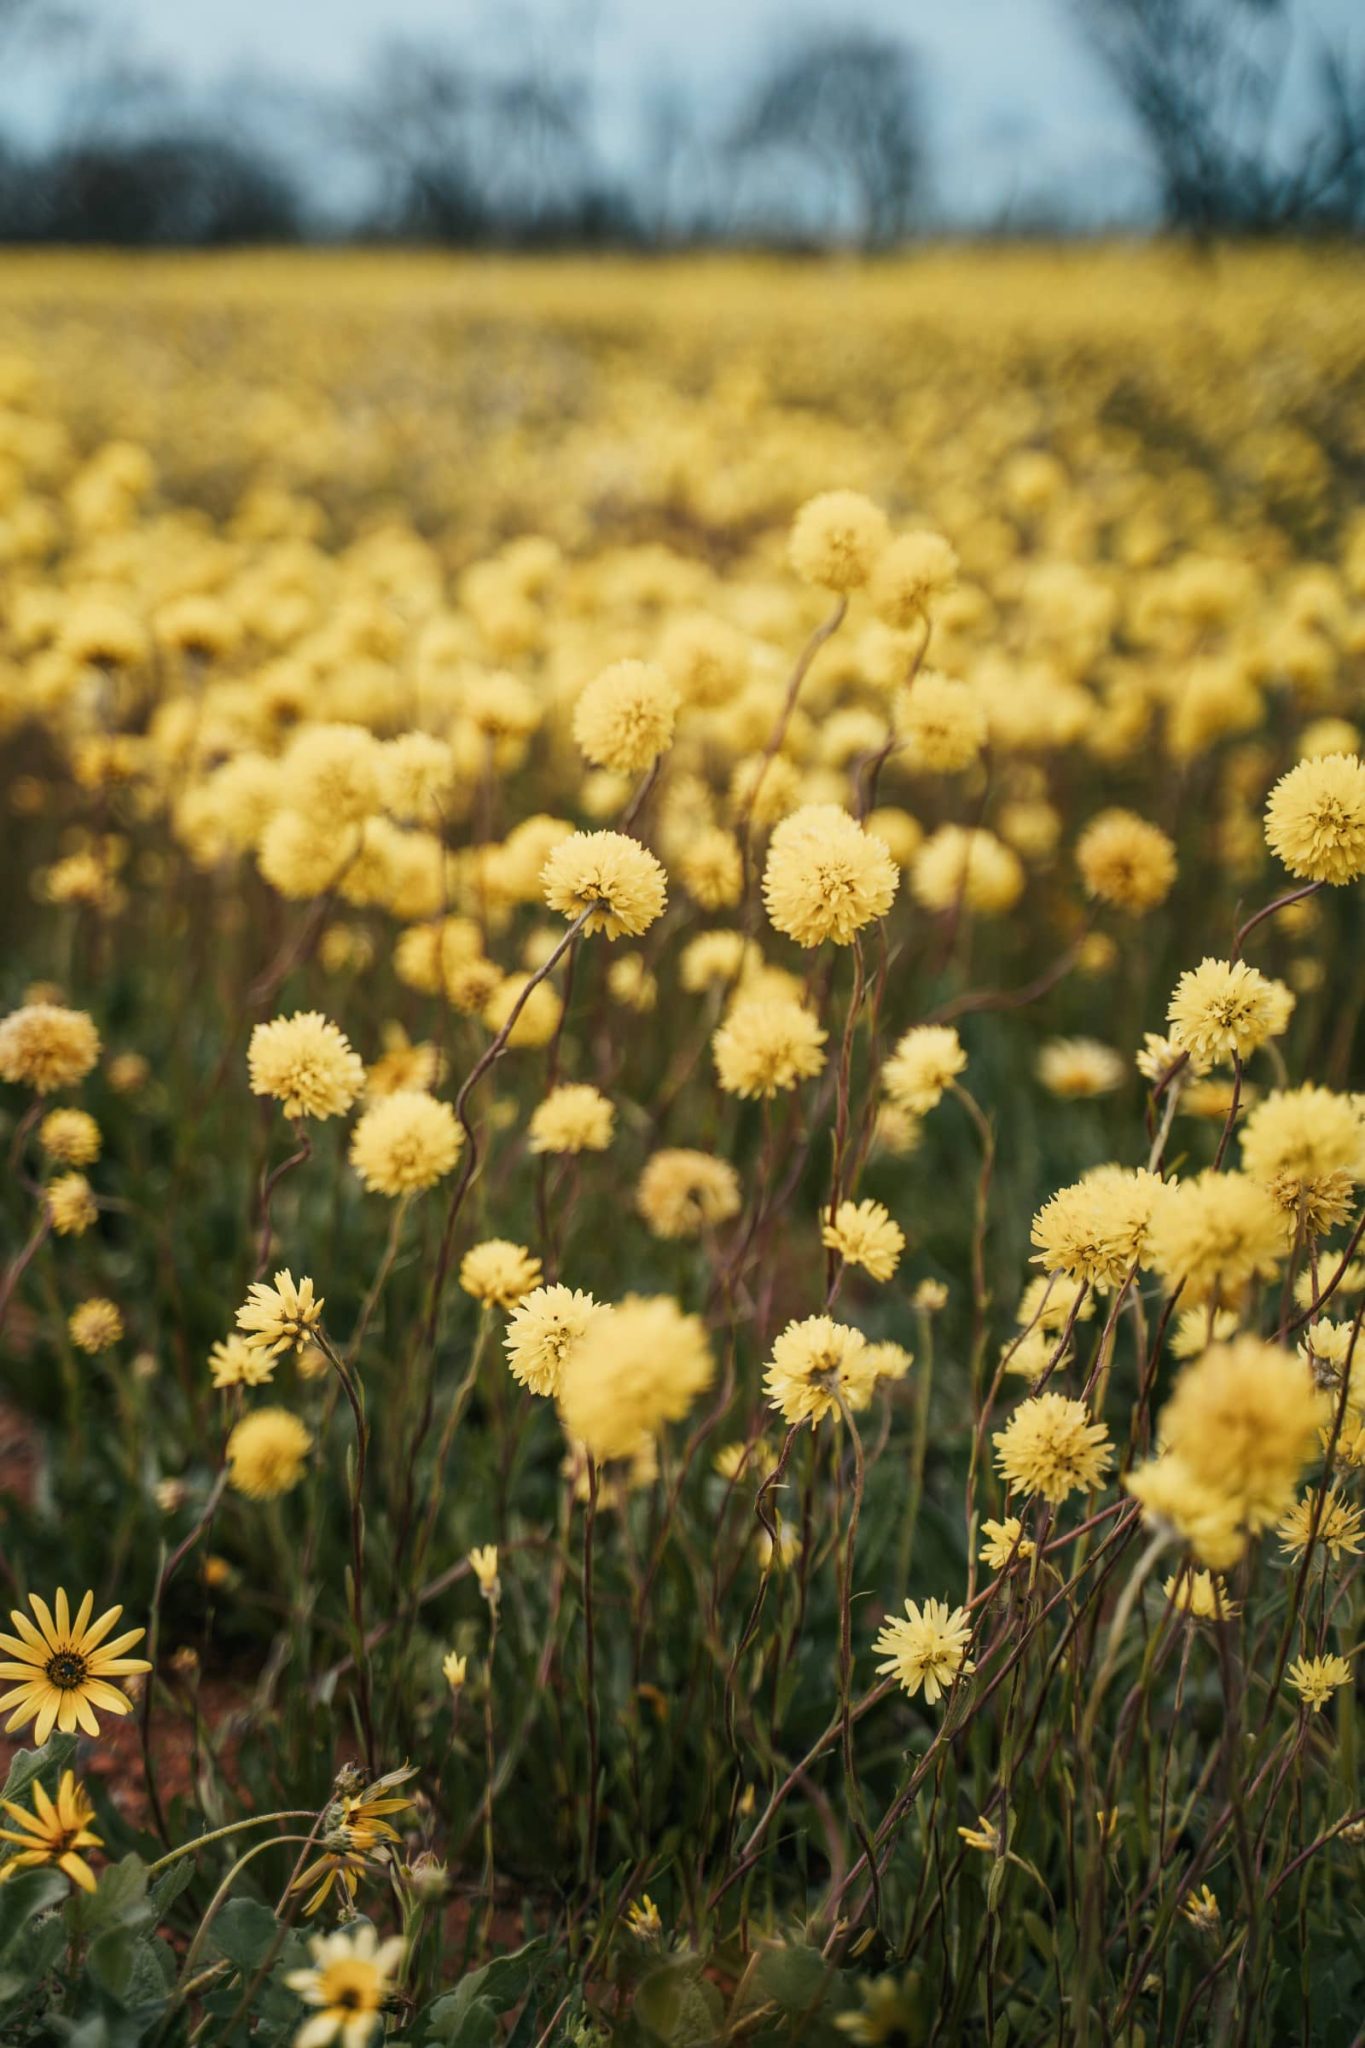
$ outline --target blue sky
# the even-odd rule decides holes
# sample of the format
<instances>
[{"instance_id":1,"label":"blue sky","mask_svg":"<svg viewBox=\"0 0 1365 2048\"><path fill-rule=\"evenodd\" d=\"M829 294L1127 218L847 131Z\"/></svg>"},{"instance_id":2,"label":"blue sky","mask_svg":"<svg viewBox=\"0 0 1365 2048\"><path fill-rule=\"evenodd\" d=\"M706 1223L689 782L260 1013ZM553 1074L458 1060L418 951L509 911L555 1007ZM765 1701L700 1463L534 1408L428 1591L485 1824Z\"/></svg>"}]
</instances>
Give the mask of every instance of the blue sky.
<instances>
[{"instance_id":1,"label":"blue sky","mask_svg":"<svg viewBox=\"0 0 1365 2048\"><path fill-rule=\"evenodd\" d=\"M342 92L363 78L367 59L384 35L436 36L491 53L527 39L578 53L593 78L603 150L624 165L640 146L641 86L663 77L719 111L730 104L768 46L803 22L852 20L897 30L921 55L938 205L950 217L982 219L1041 194L1069 198L1081 214L1122 217L1141 208L1145 187L1141 152L1122 108L1076 31L1067 0L830 0L823 6L783 0L99 0L99 11L125 47L137 47L216 99L225 86L239 105L262 75L283 78L315 91ZM1286 42L1288 118L1303 107L1315 36L1350 34L1356 60L1365 64L1365 9L1359 0L1295 0L1293 32Z\"/></svg>"}]
</instances>

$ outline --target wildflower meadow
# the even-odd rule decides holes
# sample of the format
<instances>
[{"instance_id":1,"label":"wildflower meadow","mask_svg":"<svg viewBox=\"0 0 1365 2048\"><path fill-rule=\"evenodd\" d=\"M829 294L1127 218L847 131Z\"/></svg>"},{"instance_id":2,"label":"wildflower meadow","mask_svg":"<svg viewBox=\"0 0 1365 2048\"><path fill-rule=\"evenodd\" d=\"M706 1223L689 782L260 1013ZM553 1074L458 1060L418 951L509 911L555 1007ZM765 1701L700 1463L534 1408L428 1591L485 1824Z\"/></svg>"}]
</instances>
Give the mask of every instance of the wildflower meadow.
<instances>
[{"instance_id":1,"label":"wildflower meadow","mask_svg":"<svg viewBox=\"0 0 1365 2048\"><path fill-rule=\"evenodd\" d=\"M1361 1769L1365 1258L1365 281L1349 254L1275 247L1201 256L1152 248L936 250L856 268L755 258L450 260L411 254L9 257L0 291L0 1138L1 2040L82 2048L649 2048L761 2043L1120 2047L1365 2041Z\"/></svg>"}]
</instances>

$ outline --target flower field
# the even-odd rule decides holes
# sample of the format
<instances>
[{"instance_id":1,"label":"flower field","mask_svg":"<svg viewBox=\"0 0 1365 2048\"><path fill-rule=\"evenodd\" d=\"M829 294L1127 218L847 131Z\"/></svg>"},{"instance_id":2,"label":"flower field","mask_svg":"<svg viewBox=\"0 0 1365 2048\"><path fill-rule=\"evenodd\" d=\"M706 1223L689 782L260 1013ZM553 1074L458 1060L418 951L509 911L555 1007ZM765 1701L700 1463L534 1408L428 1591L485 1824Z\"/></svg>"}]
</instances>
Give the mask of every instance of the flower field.
<instances>
[{"instance_id":1,"label":"flower field","mask_svg":"<svg viewBox=\"0 0 1365 2048\"><path fill-rule=\"evenodd\" d=\"M776 2043L1165 2044L1358 2041L1365 1981L1359 1716L1365 1541L1365 1046L1365 282L1346 253L946 248L892 263L443 261L430 256L8 257L0 285L0 1144L0 1559L4 1572L0 2035L7 2044L531 2048Z\"/></svg>"}]
</instances>

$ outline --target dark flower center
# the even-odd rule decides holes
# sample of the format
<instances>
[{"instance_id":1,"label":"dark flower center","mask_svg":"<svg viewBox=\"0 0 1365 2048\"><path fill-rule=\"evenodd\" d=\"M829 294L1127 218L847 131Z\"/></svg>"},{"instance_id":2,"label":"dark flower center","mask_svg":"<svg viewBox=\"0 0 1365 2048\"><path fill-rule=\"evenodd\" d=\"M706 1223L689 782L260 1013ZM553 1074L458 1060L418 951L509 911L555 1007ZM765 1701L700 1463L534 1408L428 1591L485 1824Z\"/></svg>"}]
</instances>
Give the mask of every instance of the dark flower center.
<instances>
[{"instance_id":1,"label":"dark flower center","mask_svg":"<svg viewBox=\"0 0 1365 2048\"><path fill-rule=\"evenodd\" d=\"M76 1690L84 1684L88 1674L87 1660L75 1650L67 1649L55 1653L46 1664L46 1676L55 1687L62 1691Z\"/></svg>"}]
</instances>

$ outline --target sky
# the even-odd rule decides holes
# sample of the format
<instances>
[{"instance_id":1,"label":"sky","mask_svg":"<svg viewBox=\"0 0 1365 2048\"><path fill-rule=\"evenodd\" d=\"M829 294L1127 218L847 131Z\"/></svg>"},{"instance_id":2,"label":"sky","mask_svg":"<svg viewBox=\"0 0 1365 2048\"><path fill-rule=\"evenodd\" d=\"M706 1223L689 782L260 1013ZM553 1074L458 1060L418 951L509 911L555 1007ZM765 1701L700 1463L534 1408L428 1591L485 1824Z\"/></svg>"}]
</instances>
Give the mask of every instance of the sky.
<instances>
[{"instance_id":1,"label":"sky","mask_svg":"<svg viewBox=\"0 0 1365 2048\"><path fill-rule=\"evenodd\" d=\"M1121 105L1076 28L1069 0L809 0L629 0L97 0L99 12L125 45L161 62L206 96L242 97L266 75L329 94L356 87L379 41L392 34L446 39L469 51L504 52L522 39L587 55L604 155L625 168L642 145L642 86L665 79L707 107L731 105L768 50L804 23L853 22L898 31L919 55L933 162L936 210L949 219L976 221L1027 211L1031 200L1066 201L1080 218L1126 218L1141 212L1148 190L1141 148ZM1294 0L1285 104L1301 108L1316 34L1348 35L1357 62L1365 65L1365 7L1360 0Z\"/></svg>"}]
</instances>

